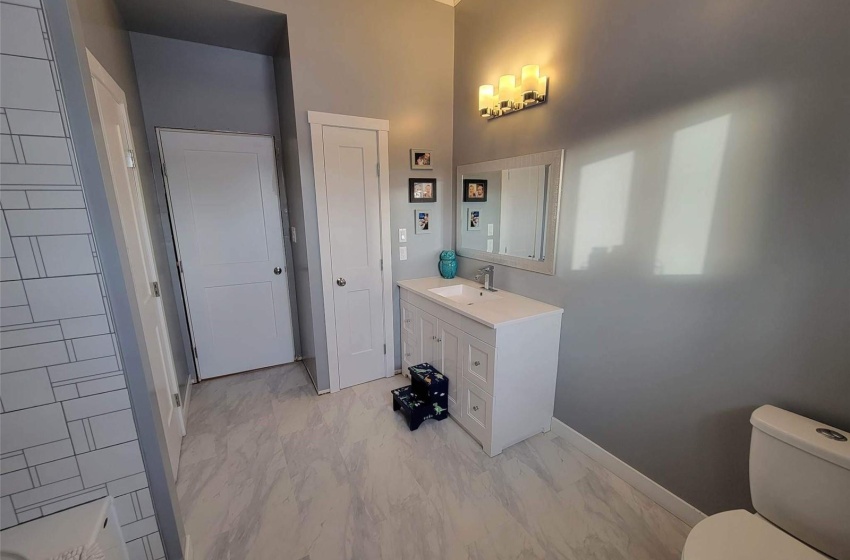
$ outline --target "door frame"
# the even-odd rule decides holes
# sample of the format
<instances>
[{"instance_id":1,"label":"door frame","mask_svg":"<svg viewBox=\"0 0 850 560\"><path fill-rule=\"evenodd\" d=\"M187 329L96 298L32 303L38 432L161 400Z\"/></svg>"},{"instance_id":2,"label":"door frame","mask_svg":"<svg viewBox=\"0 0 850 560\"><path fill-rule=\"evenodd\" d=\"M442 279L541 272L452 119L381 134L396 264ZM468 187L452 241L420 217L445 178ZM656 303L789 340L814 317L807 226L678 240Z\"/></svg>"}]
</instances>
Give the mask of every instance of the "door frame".
<instances>
[{"instance_id":1,"label":"door frame","mask_svg":"<svg viewBox=\"0 0 850 560\"><path fill-rule=\"evenodd\" d=\"M121 107L121 119L127 133L127 146L136 160L135 165L127 168L137 187L141 190L142 184L138 164L138 154L135 148L127 107L126 95L117 83L89 50L85 50L92 79L97 80L118 100ZM180 431L184 438L186 434L186 408L182 402L177 407L179 411L178 417ZM115 235L121 238L120 246L129 266L129 257L126 251L123 229L120 225L115 228ZM165 330L168 335L166 342L169 346L169 352L173 361L173 352L170 347L171 341L169 329L163 307L161 314ZM179 386L176 376L176 367L172 362L172 379L168 380L172 384L175 393L179 395ZM156 271L157 280L162 290L162 278L153 254L151 256L152 263ZM148 232L152 231L146 207L140 219L144 220ZM135 296L131 296L129 299L138 316L142 316ZM110 197L115 197L115 190L110 171L110 181L107 187ZM117 209L112 213L115 220L120 224L121 219ZM151 401L155 406L160 407L155 396ZM160 307L162 308L162 299L158 298ZM152 239L147 239L150 244L152 250ZM128 274L132 275L132 270L128 270ZM144 194L141 199L144 205ZM99 106L95 110L100 111Z\"/></svg>"},{"instance_id":2,"label":"door frame","mask_svg":"<svg viewBox=\"0 0 850 560\"><path fill-rule=\"evenodd\" d=\"M325 332L327 341L330 388L331 393L340 391L340 384L336 326L334 306L333 283L330 250L330 229L325 169L323 126L374 131L377 135L378 145L380 217L381 244L384 317L384 341L386 348L384 359L385 378L395 375L394 325L392 287L392 264L390 222L388 137L389 120L308 111L308 120L310 124L315 184L325 323Z\"/></svg>"},{"instance_id":3,"label":"door frame","mask_svg":"<svg viewBox=\"0 0 850 560\"><path fill-rule=\"evenodd\" d=\"M169 221L169 234L173 242L178 274L178 280L182 302L186 316L186 325L192 351L192 358L195 368L195 383L216 377L202 377L197 351L197 347L184 274L180 245L176 229L176 219L174 213L171 193L163 149L162 134L170 132L183 133L252 136L271 139L273 145L275 184L278 194L278 216L281 221L281 231L284 255L284 273L287 279L287 295L290 307L290 321L292 332L294 354L298 362L299 351L297 327L297 310L293 296L294 282L291 247L283 212L285 205L284 195L282 187L282 170L279 145L275 136L268 134L212 129L191 129L175 127L157 126L155 130L158 154ZM189 391L187 387L187 402Z\"/></svg>"}]
</instances>

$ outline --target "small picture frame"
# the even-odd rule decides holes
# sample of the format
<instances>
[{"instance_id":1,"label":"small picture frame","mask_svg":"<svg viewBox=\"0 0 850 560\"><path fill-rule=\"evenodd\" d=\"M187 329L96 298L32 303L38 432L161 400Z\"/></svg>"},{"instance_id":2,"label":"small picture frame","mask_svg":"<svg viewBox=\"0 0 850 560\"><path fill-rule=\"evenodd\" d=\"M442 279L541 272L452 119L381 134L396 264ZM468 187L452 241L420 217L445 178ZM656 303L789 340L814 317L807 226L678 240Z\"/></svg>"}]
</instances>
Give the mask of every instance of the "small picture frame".
<instances>
[{"instance_id":1,"label":"small picture frame","mask_svg":"<svg viewBox=\"0 0 850 560\"><path fill-rule=\"evenodd\" d=\"M479 231L482 229L481 216L481 210L477 209L469 208L467 210L467 231Z\"/></svg>"},{"instance_id":2,"label":"small picture frame","mask_svg":"<svg viewBox=\"0 0 850 560\"><path fill-rule=\"evenodd\" d=\"M428 149L410 149L411 169L416 170L429 170L433 169L432 158L432 150Z\"/></svg>"},{"instance_id":3,"label":"small picture frame","mask_svg":"<svg viewBox=\"0 0 850 560\"><path fill-rule=\"evenodd\" d=\"M409 202L428 203L437 201L437 180L434 178L409 178Z\"/></svg>"},{"instance_id":4,"label":"small picture frame","mask_svg":"<svg viewBox=\"0 0 850 560\"><path fill-rule=\"evenodd\" d=\"M488 181L481 179L463 179L463 202L486 202L487 200Z\"/></svg>"},{"instance_id":5,"label":"small picture frame","mask_svg":"<svg viewBox=\"0 0 850 560\"><path fill-rule=\"evenodd\" d=\"M431 234L432 226L430 219L430 210L415 209L414 213L415 221L415 235L426 234Z\"/></svg>"}]
</instances>

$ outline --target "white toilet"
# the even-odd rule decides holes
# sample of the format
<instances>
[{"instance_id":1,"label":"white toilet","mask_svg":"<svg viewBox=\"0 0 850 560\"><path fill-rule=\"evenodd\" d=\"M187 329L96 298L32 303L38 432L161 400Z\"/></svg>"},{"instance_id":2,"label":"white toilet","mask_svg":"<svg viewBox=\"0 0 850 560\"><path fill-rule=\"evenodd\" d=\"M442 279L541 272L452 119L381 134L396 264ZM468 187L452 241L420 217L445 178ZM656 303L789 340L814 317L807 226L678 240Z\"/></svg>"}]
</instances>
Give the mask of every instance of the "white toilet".
<instances>
[{"instance_id":1,"label":"white toilet","mask_svg":"<svg viewBox=\"0 0 850 560\"><path fill-rule=\"evenodd\" d=\"M831 557L837 560L850 560L850 434L766 404L751 415L752 433L749 468L752 500L756 515L744 510L728 511L711 516L698 523L689 534L682 553L682 560L820 560Z\"/></svg>"}]
</instances>

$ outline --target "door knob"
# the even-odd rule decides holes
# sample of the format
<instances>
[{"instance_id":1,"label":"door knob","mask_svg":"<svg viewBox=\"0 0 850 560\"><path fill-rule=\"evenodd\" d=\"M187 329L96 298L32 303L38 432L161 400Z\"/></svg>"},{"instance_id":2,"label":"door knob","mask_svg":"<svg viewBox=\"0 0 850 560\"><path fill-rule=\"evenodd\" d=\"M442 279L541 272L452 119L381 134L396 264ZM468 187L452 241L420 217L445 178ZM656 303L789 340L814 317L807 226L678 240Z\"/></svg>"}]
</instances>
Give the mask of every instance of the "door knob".
<instances>
[{"instance_id":1,"label":"door knob","mask_svg":"<svg viewBox=\"0 0 850 560\"><path fill-rule=\"evenodd\" d=\"M341 277L336 280L337 285L343 287L341 286L345 286L347 282L346 281L344 278Z\"/></svg>"},{"instance_id":2,"label":"door knob","mask_svg":"<svg viewBox=\"0 0 850 560\"><path fill-rule=\"evenodd\" d=\"M280 275L282 272L282 268L280 267L275 267L273 270L274 274L276 275Z\"/></svg>"}]
</instances>

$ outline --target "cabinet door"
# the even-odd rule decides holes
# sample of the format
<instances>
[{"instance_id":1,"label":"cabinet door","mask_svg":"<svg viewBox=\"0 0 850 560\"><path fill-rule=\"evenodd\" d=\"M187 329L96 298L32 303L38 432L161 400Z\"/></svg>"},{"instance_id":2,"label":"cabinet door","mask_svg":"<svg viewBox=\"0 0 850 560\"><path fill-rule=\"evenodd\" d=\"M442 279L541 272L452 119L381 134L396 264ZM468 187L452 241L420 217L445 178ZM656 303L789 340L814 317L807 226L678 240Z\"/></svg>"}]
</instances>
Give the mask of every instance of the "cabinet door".
<instances>
[{"instance_id":1,"label":"cabinet door","mask_svg":"<svg viewBox=\"0 0 850 560\"><path fill-rule=\"evenodd\" d=\"M402 371L406 376L408 373L408 368L419 363L418 358L421 352L417 344L415 335L406 332L402 329L401 335Z\"/></svg>"},{"instance_id":2,"label":"cabinet door","mask_svg":"<svg viewBox=\"0 0 850 560\"><path fill-rule=\"evenodd\" d=\"M439 359L436 364L437 369L449 379L448 392L448 408L450 413L458 418L462 413L462 409L457 405L460 392L459 386L462 376L461 362L463 345L462 341L463 333L452 326L440 321L438 328Z\"/></svg>"},{"instance_id":3,"label":"cabinet door","mask_svg":"<svg viewBox=\"0 0 850 560\"><path fill-rule=\"evenodd\" d=\"M467 334L463 334L463 351L461 363L464 377L477 385L485 391L491 394L494 394L494 378L496 354L495 348Z\"/></svg>"},{"instance_id":4,"label":"cabinet door","mask_svg":"<svg viewBox=\"0 0 850 560\"><path fill-rule=\"evenodd\" d=\"M401 328L402 336L406 333L413 335L415 334L415 327L416 315L418 310L416 307L405 301L400 301Z\"/></svg>"},{"instance_id":5,"label":"cabinet door","mask_svg":"<svg viewBox=\"0 0 850 560\"><path fill-rule=\"evenodd\" d=\"M418 363L426 362L432 364L437 364L438 360L438 346L437 342L438 334L438 318L418 309L416 325L418 328L417 338L421 348L420 358Z\"/></svg>"}]
</instances>

